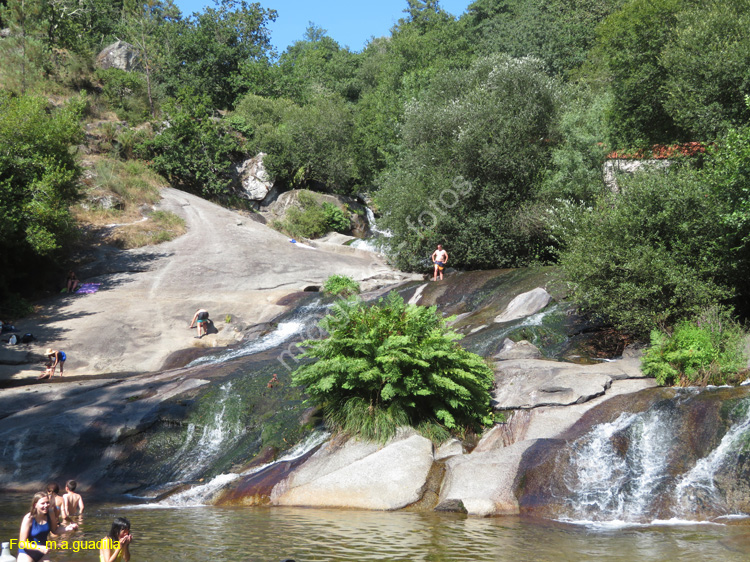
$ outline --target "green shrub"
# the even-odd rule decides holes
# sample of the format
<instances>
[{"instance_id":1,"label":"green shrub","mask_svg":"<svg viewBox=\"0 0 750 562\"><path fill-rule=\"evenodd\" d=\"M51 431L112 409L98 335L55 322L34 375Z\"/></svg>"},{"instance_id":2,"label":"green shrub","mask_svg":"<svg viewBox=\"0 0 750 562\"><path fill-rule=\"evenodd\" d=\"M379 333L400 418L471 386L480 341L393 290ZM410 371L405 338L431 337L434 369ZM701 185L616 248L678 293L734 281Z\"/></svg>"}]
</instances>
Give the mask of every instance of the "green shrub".
<instances>
[{"instance_id":1,"label":"green shrub","mask_svg":"<svg viewBox=\"0 0 750 562\"><path fill-rule=\"evenodd\" d=\"M343 275L331 275L326 281L324 285L324 292L330 295L348 297L360 293L360 285L350 277Z\"/></svg>"},{"instance_id":2,"label":"green shrub","mask_svg":"<svg viewBox=\"0 0 750 562\"><path fill-rule=\"evenodd\" d=\"M465 350L456 343L460 336L446 327L445 320L436 314L436 309L406 304L398 294L393 293L370 307L357 299L338 301L319 325L330 334L327 339L302 342L301 346L309 346L302 356L317 360L299 367L292 375L294 383L305 386L311 400L322 406L327 421L334 430L382 442L394 435L398 427L409 424L428 437L441 440L450 431L462 434L493 422L489 391L494 381L493 372L481 357Z\"/></svg>"},{"instance_id":3,"label":"green shrub","mask_svg":"<svg viewBox=\"0 0 750 562\"><path fill-rule=\"evenodd\" d=\"M603 195L594 207L570 213L571 220L561 224L560 236L564 239L560 262L577 304L586 311L603 318L618 328L646 338L653 329L674 325L699 313L701 309L731 297L733 290L729 278L732 269L726 266L735 262L722 241L727 228L722 223L725 206L698 172L688 169L671 169L668 173L659 172L634 174L631 179L621 178L621 193Z\"/></svg>"},{"instance_id":4,"label":"green shrub","mask_svg":"<svg viewBox=\"0 0 750 562\"><path fill-rule=\"evenodd\" d=\"M744 351L744 330L731 316L727 310L714 306L693 319L679 322L671 335L659 330L651 331L651 346L644 355L642 362L643 374L656 378L658 385L677 384L681 386L714 384L721 385L738 381L741 372L746 371L746 359Z\"/></svg>"},{"instance_id":5,"label":"green shrub","mask_svg":"<svg viewBox=\"0 0 750 562\"><path fill-rule=\"evenodd\" d=\"M287 211L285 220L279 223L280 228L292 236L298 238L318 238L330 231L345 232L350 231L351 223L346 213L336 205L325 202L320 205L310 191L300 190L298 197L301 208L292 207Z\"/></svg>"}]
</instances>

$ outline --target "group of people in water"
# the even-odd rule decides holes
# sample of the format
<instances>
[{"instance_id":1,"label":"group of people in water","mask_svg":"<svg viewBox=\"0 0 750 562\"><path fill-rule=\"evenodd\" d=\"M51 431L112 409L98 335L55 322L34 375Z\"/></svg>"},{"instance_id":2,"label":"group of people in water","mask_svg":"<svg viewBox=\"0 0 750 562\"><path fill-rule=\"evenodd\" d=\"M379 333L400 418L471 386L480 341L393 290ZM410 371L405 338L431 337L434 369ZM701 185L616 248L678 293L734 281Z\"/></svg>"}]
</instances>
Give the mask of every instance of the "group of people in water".
<instances>
[{"instance_id":1,"label":"group of people in water","mask_svg":"<svg viewBox=\"0 0 750 562\"><path fill-rule=\"evenodd\" d=\"M49 555L58 542L49 539L49 535L63 536L78 531L84 509L83 498L76 492L77 482L70 479L66 484L66 493L60 496L58 483L52 482L48 484L46 492L38 492L33 496L30 509L22 520L19 535L19 548L17 562L37 562L49 560ZM108 535L98 542L100 562L128 562L130 558L129 546L132 540L130 532L130 523L125 517L119 517L114 520Z\"/></svg>"}]
</instances>

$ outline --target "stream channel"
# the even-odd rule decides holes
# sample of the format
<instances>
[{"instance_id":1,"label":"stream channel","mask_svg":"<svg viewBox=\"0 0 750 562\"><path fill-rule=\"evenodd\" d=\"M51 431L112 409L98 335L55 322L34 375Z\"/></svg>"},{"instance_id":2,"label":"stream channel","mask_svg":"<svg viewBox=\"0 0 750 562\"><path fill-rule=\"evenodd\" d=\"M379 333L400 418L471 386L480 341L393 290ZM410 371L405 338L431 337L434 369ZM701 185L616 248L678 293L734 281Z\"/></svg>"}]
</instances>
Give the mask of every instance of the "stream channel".
<instances>
[{"instance_id":1,"label":"stream channel","mask_svg":"<svg viewBox=\"0 0 750 562\"><path fill-rule=\"evenodd\" d=\"M590 501L577 501L575 517L542 519L522 517L481 518L446 512L383 512L279 507L209 506L214 493L238 477L236 452L262 439L245 437L250 431L236 412L247 410L247 404L236 401L243 377L235 376L217 379L211 391L215 407L209 415L216 423L182 423L178 442L156 441L170 462L150 464L148 480L153 486L134 491L131 495L99 495L88 498L80 531L68 537L69 549L57 549L49 558L58 562L85 562L98 560L98 551L73 548L75 541L97 541L106 534L114 516L126 516L132 523L131 560L153 562L176 560L187 562L272 561L291 559L298 561L514 561L667 561L690 560L731 562L747 560L750 553L750 527L745 517L699 522L679 518L646 522L626 518L620 508L607 520L592 518L586 506L607 501L606 490L591 500L591 490L585 491ZM572 361L587 360L582 355L591 328L579 323L561 304L553 304L542 313L505 326L491 323L497 309L481 310L513 275L513 282L532 288L539 285L539 275L513 274L492 277L463 277L454 293L447 282L433 298L442 312L457 315L454 326L466 335L463 345L489 358L508 336L533 340L547 358ZM269 363L292 343L310 336L311 327L327 308L312 294L285 317L280 318L273 331L255 341L193 360L194 369L227 369L260 379L262 389L271 371L252 367ZM0 541L18 538L20 520L27 511L32 494L7 493L0 496ZM280 461L296 458L327 438L319 429L306 435L296 447L279 453ZM632 415L600 427L612 432L633 426ZM400 290L406 300L414 299L426 286L415 284ZM597 449L592 455L611 470L613 461ZM595 432L582 446L594 450ZM184 490L164 496L164 490ZM649 494L658 493L656 486L648 489ZM261 470L265 464L247 470ZM228 451L236 456L228 460Z\"/></svg>"}]
</instances>

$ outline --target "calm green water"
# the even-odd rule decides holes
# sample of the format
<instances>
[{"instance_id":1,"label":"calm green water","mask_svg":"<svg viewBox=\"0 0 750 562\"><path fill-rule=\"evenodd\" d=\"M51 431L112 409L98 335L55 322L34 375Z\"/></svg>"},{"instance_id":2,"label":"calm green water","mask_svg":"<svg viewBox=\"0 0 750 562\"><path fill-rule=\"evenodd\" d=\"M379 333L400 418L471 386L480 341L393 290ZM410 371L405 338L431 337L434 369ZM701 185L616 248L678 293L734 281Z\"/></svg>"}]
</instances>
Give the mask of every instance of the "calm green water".
<instances>
[{"instance_id":1,"label":"calm green water","mask_svg":"<svg viewBox=\"0 0 750 562\"><path fill-rule=\"evenodd\" d=\"M750 527L735 525L703 525L646 527L604 531L550 522L531 521L518 518L472 518L454 514L394 513L286 508L221 508L213 507L154 509L107 504L88 504L81 531L67 540L98 540L105 535L114 516L123 515L130 519L134 538L131 551L133 562L182 561L186 562L275 561L288 557L300 562L319 561L513 561L678 561L746 561L750 555ZM18 537L18 528L32 494L14 495L0 498L0 538L4 541ZM95 551L70 551L57 551L51 559L58 562L93 562L99 558Z\"/></svg>"}]
</instances>

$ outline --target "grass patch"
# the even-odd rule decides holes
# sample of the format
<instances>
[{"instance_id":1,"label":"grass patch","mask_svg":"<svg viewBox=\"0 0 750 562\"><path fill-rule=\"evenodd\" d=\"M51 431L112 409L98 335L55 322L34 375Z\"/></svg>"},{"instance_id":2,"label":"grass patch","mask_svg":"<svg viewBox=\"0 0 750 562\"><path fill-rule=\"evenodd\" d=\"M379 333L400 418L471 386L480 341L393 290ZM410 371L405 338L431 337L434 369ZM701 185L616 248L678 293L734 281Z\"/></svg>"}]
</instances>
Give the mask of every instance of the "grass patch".
<instances>
[{"instance_id":1,"label":"grass patch","mask_svg":"<svg viewBox=\"0 0 750 562\"><path fill-rule=\"evenodd\" d=\"M172 240L186 232L185 221L173 213L166 211L154 211L145 221L134 224L118 227L106 238L107 242L123 249L129 249L158 244Z\"/></svg>"},{"instance_id":2,"label":"grass patch","mask_svg":"<svg viewBox=\"0 0 750 562\"><path fill-rule=\"evenodd\" d=\"M186 231L185 221L173 213L165 211L152 211L153 206L160 201L160 187L168 183L141 161L122 161L109 157L95 156L90 158L84 181L84 199L72 208L71 212L85 234L83 241L90 244L100 242L111 244L124 249L130 249L172 240Z\"/></svg>"}]
</instances>

